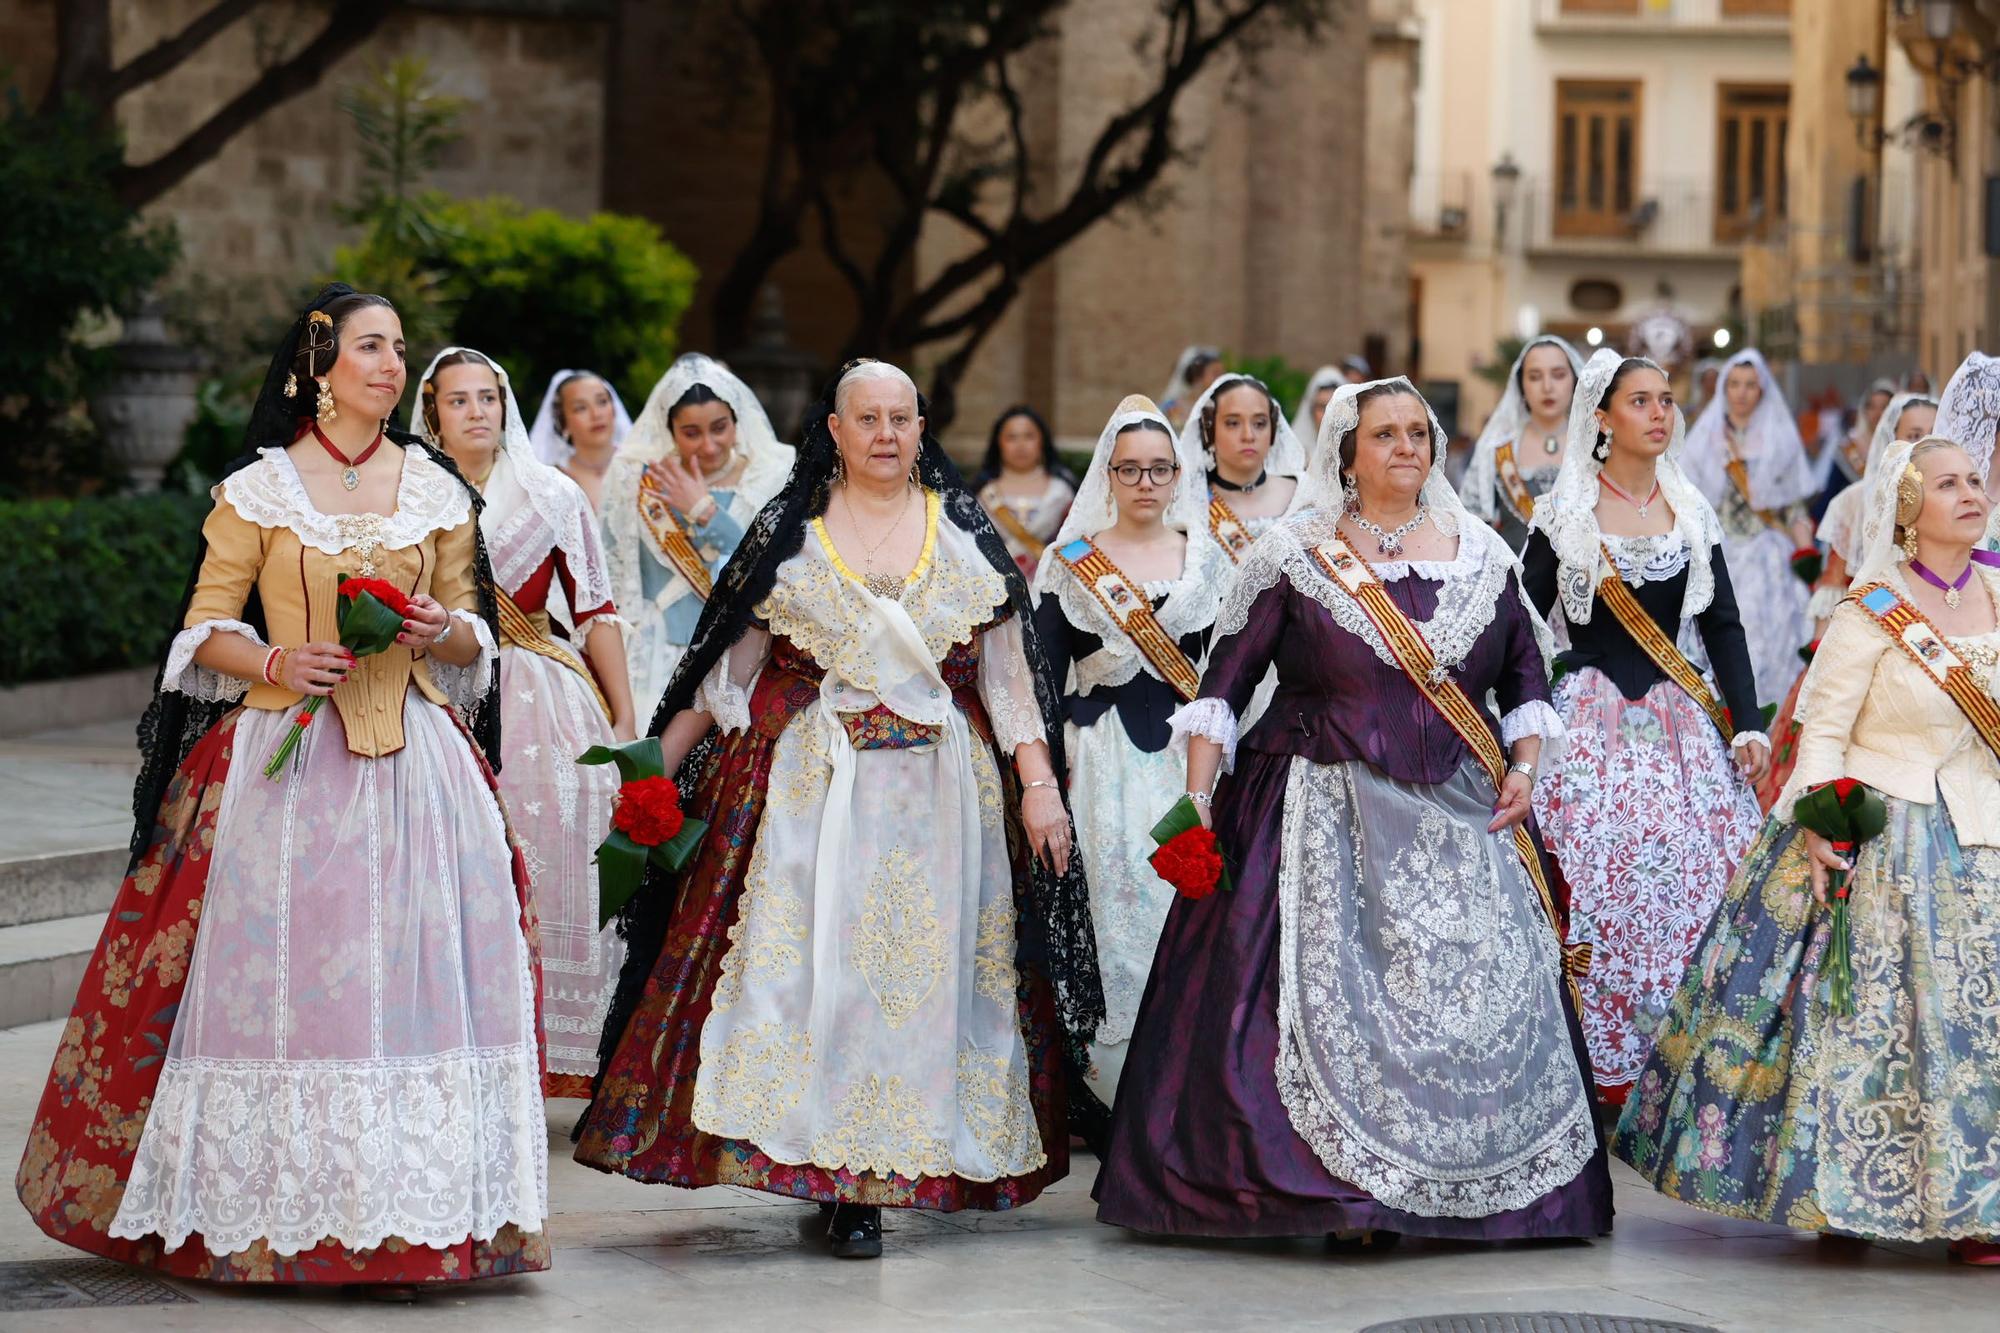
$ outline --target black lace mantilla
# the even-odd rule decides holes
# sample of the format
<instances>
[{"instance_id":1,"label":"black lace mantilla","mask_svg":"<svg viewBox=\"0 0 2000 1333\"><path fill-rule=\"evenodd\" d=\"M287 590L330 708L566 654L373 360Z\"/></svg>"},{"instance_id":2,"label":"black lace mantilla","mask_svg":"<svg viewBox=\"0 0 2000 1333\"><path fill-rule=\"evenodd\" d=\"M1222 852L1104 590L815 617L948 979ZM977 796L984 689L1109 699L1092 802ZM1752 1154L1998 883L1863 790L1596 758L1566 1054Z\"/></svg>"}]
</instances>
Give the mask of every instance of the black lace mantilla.
<instances>
[{"instance_id":1,"label":"black lace mantilla","mask_svg":"<svg viewBox=\"0 0 2000 1333\"><path fill-rule=\"evenodd\" d=\"M172 626L159 653L152 698L137 728L142 765L135 783L129 869L136 866L151 844L159 809L174 776L200 738L237 705L231 701L204 701L162 688L165 662L172 640L183 627L207 551L206 540L198 537L193 563ZM245 432L245 452L224 470L225 478L259 461L259 449L288 446L297 437L300 421L311 414L315 387L308 382L288 396L286 386L309 315L353 291L343 284L329 284L299 316L272 359ZM475 519L475 570L480 614L497 644L499 633L493 575L486 547L476 524L484 500L444 451L400 430L388 428L387 439L406 449L422 451L467 487ZM500 716L498 672L480 701L464 720L493 770L500 768ZM268 633L254 584L240 618L263 635Z\"/></svg>"},{"instance_id":2,"label":"black lace mantilla","mask_svg":"<svg viewBox=\"0 0 2000 1333\"><path fill-rule=\"evenodd\" d=\"M655 715L651 728L657 735L672 717L691 706L697 687L750 626L754 608L771 592L781 563L800 551L810 520L826 512L837 449L827 425L837 378L804 416L796 462L786 485L756 516L705 605L688 652L684 655ZM1081 857L1072 853L1067 872L1059 876L1037 860L1033 872L1033 910L1022 922L1016 957L1049 977L1071 1054L1079 1058L1106 1012ZM1028 587L988 516L934 436L926 428L919 456L919 479L941 497L941 516L972 536L983 556L1006 581L1008 602L1019 623L1056 774L1065 773L1060 685L1035 629ZM672 876L649 868L644 884L619 917L619 931L628 941L630 951L602 1034L601 1061L608 1061L635 1009L664 942L678 888ZM713 731L682 764L677 779L685 785L696 782L717 734ZM919 395L919 414L927 412L928 402Z\"/></svg>"}]
</instances>

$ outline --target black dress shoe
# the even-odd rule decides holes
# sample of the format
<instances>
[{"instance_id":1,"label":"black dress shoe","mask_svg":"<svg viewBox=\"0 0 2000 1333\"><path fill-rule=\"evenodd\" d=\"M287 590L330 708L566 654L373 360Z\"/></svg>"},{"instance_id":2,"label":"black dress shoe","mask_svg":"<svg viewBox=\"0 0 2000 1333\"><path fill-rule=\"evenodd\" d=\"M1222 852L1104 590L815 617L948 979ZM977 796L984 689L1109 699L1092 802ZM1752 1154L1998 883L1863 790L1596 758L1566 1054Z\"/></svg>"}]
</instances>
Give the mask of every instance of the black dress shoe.
<instances>
[{"instance_id":1,"label":"black dress shoe","mask_svg":"<svg viewBox=\"0 0 2000 1333\"><path fill-rule=\"evenodd\" d=\"M879 1207L843 1204L834 1209L827 1232L830 1252L834 1258L851 1259L872 1259L881 1257L883 1249Z\"/></svg>"}]
</instances>

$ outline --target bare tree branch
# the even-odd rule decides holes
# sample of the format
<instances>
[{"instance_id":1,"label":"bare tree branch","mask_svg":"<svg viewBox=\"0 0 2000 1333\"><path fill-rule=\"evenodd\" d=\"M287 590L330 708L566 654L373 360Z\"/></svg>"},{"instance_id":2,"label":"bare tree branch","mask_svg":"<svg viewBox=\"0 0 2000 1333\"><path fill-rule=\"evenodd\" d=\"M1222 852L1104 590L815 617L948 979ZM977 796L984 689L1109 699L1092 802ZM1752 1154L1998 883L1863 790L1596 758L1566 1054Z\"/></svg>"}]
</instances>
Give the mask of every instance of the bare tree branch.
<instances>
[{"instance_id":1,"label":"bare tree branch","mask_svg":"<svg viewBox=\"0 0 2000 1333\"><path fill-rule=\"evenodd\" d=\"M161 40L109 75L101 97L108 102L160 77L177 67L239 18L262 6L268 0L222 0L190 22L179 34Z\"/></svg>"},{"instance_id":2,"label":"bare tree branch","mask_svg":"<svg viewBox=\"0 0 2000 1333\"><path fill-rule=\"evenodd\" d=\"M112 181L121 199L136 208L153 201L211 159L241 130L275 107L316 85L327 70L373 33L397 6L393 0L345 0L336 6L324 29L295 55L271 67L173 147L149 163L125 166Z\"/></svg>"}]
</instances>

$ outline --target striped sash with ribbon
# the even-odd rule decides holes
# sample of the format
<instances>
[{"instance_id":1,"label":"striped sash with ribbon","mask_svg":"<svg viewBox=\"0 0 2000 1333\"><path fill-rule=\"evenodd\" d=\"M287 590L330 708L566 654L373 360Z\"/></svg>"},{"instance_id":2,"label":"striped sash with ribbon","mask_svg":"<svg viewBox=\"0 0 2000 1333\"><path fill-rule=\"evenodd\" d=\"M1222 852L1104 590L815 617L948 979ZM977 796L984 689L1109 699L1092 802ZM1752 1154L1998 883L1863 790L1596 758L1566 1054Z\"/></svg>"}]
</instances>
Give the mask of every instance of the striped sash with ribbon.
<instances>
[{"instance_id":1,"label":"striped sash with ribbon","mask_svg":"<svg viewBox=\"0 0 2000 1333\"><path fill-rule=\"evenodd\" d=\"M1643 607L1621 577L1608 550L1600 546L1603 561L1597 594L1628 634L1667 677L1686 692L1710 716L1726 742L1734 738L1735 730L1729 712L1717 698L1703 677Z\"/></svg>"},{"instance_id":2,"label":"striped sash with ribbon","mask_svg":"<svg viewBox=\"0 0 2000 1333\"><path fill-rule=\"evenodd\" d=\"M573 670L584 680L608 722L612 717L612 711L595 678L574 652L555 642L548 633L548 614L544 612L526 613L496 581L494 587L502 645L510 645L547 658Z\"/></svg>"},{"instance_id":3,"label":"striped sash with ribbon","mask_svg":"<svg viewBox=\"0 0 2000 1333\"><path fill-rule=\"evenodd\" d=\"M637 501L639 513L658 548L700 599L706 601L713 592L712 579L704 561L663 495L658 490L649 471L641 475Z\"/></svg>"},{"instance_id":4,"label":"striped sash with ribbon","mask_svg":"<svg viewBox=\"0 0 2000 1333\"><path fill-rule=\"evenodd\" d=\"M1498 793L1507 775L1507 758L1488 726L1486 716L1447 671L1439 666L1427 640L1390 597L1372 567L1337 536L1311 550L1313 557L1332 582L1353 597L1380 633L1400 669L1473 752ZM1590 942L1564 943L1555 900L1538 851L1524 824L1515 824L1512 838L1523 866L1538 895L1561 952L1562 968L1569 982L1573 1001L1581 1008L1581 996L1574 979L1588 972L1592 953Z\"/></svg>"},{"instance_id":5,"label":"striped sash with ribbon","mask_svg":"<svg viewBox=\"0 0 2000 1333\"><path fill-rule=\"evenodd\" d=\"M1512 443L1503 443L1495 449L1495 467L1497 477L1510 504L1523 523L1531 522L1535 509L1535 497L1526 484L1517 464Z\"/></svg>"},{"instance_id":6,"label":"striped sash with ribbon","mask_svg":"<svg viewBox=\"0 0 2000 1333\"><path fill-rule=\"evenodd\" d=\"M1199 675L1191 661L1160 623L1144 590L1127 577L1089 538L1080 538L1058 549L1056 556L1105 610L1158 673L1184 700L1193 701L1199 690Z\"/></svg>"},{"instance_id":7,"label":"striped sash with ribbon","mask_svg":"<svg viewBox=\"0 0 2000 1333\"><path fill-rule=\"evenodd\" d=\"M1903 652L1949 697L1996 756L2000 756L2000 704L1979 685L1970 667L1950 646L1943 634L1889 583L1875 582L1853 591L1846 600L1858 604Z\"/></svg>"},{"instance_id":8,"label":"striped sash with ribbon","mask_svg":"<svg viewBox=\"0 0 2000 1333\"><path fill-rule=\"evenodd\" d=\"M1248 528L1221 496L1215 495L1209 500L1208 521L1212 535L1234 563L1240 564L1254 541Z\"/></svg>"},{"instance_id":9,"label":"striped sash with ribbon","mask_svg":"<svg viewBox=\"0 0 2000 1333\"><path fill-rule=\"evenodd\" d=\"M1726 471L1733 487L1751 510L1766 526L1789 535L1789 528L1782 517L1770 510L1756 507L1750 493L1747 465L1742 459L1731 457L1726 464Z\"/></svg>"},{"instance_id":10,"label":"striped sash with ribbon","mask_svg":"<svg viewBox=\"0 0 2000 1333\"><path fill-rule=\"evenodd\" d=\"M988 508L996 525L1019 545L1031 552L1038 552L1047 544L1032 532L1014 510L1003 502L997 502Z\"/></svg>"}]
</instances>

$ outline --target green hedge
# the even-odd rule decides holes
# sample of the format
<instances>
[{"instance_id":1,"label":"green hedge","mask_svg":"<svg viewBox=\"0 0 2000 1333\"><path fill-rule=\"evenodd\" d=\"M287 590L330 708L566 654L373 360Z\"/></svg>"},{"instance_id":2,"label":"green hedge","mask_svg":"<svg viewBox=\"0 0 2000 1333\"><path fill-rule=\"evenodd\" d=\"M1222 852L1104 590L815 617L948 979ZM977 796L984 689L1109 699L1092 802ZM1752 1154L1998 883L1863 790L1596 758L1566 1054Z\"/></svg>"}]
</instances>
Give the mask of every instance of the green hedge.
<instances>
[{"instance_id":1,"label":"green hedge","mask_svg":"<svg viewBox=\"0 0 2000 1333\"><path fill-rule=\"evenodd\" d=\"M10 587L0 603L0 686L153 664L174 628L173 619L196 550L200 526L213 503L207 496L163 493L120 497L0 502L0 532L10 553Z\"/></svg>"}]
</instances>

